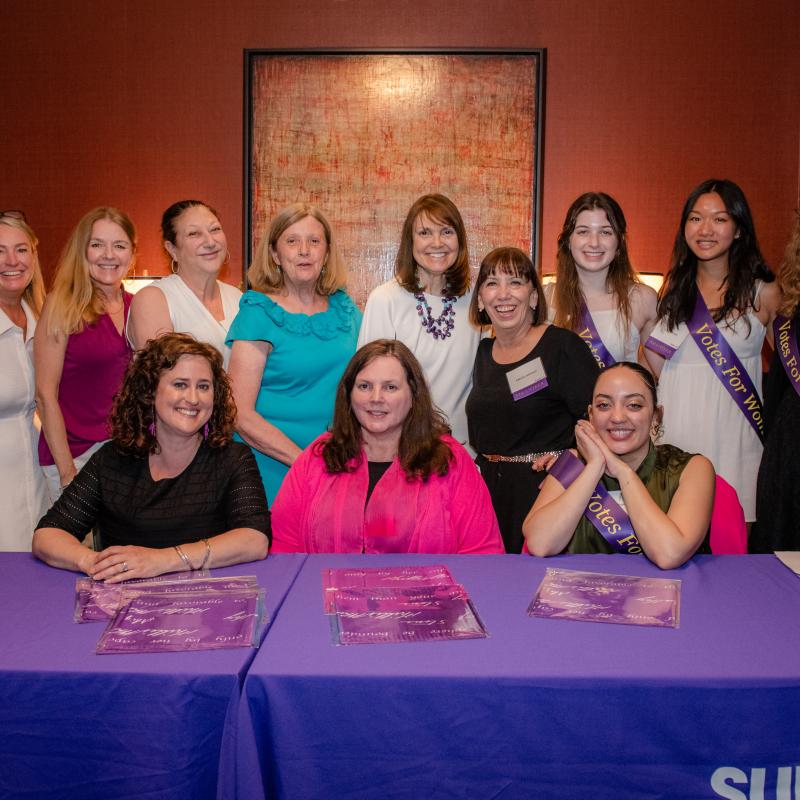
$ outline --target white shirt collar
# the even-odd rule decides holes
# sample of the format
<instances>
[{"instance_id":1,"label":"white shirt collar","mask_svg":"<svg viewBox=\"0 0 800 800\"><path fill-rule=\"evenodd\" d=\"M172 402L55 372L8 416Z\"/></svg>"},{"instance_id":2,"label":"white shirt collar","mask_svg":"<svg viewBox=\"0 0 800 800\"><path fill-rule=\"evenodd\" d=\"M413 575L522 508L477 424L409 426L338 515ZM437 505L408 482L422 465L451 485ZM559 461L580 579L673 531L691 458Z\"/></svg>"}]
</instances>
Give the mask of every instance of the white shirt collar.
<instances>
[{"instance_id":1,"label":"white shirt collar","mask_svg":"<svg viewBox=\"0 0 800 800\"><path fill-rule=\"evenodd\" d=\"M36 325L36 319L28 303L23 299L21 303L27 319L27 328L26 343L32 338ZM4 334L12 328L19 328L8 316L1 308L0 311L0 335Z\"/></svg>"}]
</instances>

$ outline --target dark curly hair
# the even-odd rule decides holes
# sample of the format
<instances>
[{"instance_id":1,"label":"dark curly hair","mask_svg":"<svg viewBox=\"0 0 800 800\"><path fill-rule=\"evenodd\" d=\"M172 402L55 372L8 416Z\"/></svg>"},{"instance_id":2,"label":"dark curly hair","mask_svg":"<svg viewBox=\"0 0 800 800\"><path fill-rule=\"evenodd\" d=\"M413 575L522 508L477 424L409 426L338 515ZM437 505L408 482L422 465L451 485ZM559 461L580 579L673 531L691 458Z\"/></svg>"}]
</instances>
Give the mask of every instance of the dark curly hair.
<instances>
[{"instance_id":1,"label":"dark curly hair","mask_svg":"<svg viewBox=\"0 0 800 800\"><path fill-rule=\"evenodd\" d=\"M121 389L115 397L111 417L112 439L118 448L133 455L143 456L161 451L158 442L149 429L155 419L155 394L163 373L172 369L183 355L204 357L211 367L214 389L214 400L212 413L208 422L209 432L207 442L210 447L225 447L231 440L235 423L236 409L227 375L223 368L222 356L215 348L184 333L168 333L149 341L143 349L137 352L127 369Z\"/></svg>"},{"instance_id":2,"label":"dark curly hair","mask_svg":"<svg viewBox=\"0 0 800 800\"><path fill-rule=\"evenodd\" d=\"M441 437L451 432L442 414L434 406L421 366L408 347L398 340L379 339L361 347L351 359L337 387L331 437L316 446L316 452L323 457L328 473L353 472L362 460L362 429L351 407L351 396L357 376L371 361L383 356L395 357L403 367L411 392L411 408L403 424L400 439L398 458L408 480L427 480L433 472L441 476L447 474L453 454Z\"/></svg>"}]
</instances>

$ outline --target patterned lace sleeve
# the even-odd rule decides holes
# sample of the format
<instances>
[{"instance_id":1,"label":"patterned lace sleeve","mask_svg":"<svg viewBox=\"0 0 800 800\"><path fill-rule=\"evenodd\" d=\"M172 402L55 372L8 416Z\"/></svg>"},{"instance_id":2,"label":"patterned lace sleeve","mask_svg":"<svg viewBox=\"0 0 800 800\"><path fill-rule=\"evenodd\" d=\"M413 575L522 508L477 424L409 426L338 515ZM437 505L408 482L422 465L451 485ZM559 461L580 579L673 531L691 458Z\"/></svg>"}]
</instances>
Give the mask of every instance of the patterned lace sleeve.
<instances>
[{"instance_id":1,"label":"patterned lace sleeve","mask_svg":"<svg viewBox=\"0 0 800 800\"><path fill-rule=\"evenodd\" d=\"M251 528L259 531L271 538L270 515L263 485L254 457L249 448L243 445L231 444L231 475L225 500L228 529L243 528Z\"/></svg>"},{"instance_id":2,"label":"patterned lace sleeve","mask_svg":"<svg viewBox=\"0 0 800 800\"><path fill-rule=\"evenodd\" d=\"M99 474L100 470L99 463L102 451L94 454L69 485L65 488L60 497L40 521L36 528L54 528L64 530L81 541L96 523L101 501Z\"/></svg>"}]
</instances>

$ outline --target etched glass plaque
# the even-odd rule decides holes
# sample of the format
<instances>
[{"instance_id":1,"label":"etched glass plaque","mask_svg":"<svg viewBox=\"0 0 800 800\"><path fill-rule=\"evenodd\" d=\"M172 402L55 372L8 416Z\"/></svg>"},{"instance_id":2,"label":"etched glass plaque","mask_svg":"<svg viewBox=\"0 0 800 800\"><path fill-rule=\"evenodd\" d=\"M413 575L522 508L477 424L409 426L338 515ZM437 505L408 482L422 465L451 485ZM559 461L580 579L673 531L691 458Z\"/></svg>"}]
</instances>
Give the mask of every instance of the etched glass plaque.
<instances>
[{"instance_id":1,"label":"etched glass plaque","mask_svg":"<svg viewBox=\"0 0 800 800\"><path fill-rule=\"evenodd\" d=\"M678 628L680 619L680 580L672 579L630 576L548 568L527 611L530 616L608 623Z\"/></svg>"}]
</instances>

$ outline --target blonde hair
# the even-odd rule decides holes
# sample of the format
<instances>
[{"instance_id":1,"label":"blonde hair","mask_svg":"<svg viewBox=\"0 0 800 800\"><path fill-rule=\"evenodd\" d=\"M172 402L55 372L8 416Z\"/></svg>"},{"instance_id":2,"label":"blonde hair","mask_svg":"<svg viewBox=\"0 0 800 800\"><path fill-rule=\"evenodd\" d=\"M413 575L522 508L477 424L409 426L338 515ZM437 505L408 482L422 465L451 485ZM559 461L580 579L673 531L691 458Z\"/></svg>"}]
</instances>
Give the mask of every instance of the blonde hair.
<instances>
[{"instance_id":1,"label":"blonde hair","mask_svg":"<svg viewBox=\"0 0 800 800\"><path fill-rule=\"evenodd\" d=\"M92 283L86 253L94 223L107 218L121 227L130 241L135 256L137 242L135 228L131 220L124 212L112 207L98 207L88 212L80 220L67 241L58 264L51 293L48 300L49 312L47 323L47 332L49 336L68 335L81 331L85 325L92 324L105 312L101 290Z\"/></svg>"},{"instance_id":2,"label":"blonde hair","mask_svg":"<svg viewBox=\"0 0 800 800\"><path fill-rule=\"evenodd\" d=\"M23 292L22 297L30 307L37 319L41 311L45 295L44 284L38 256L38 240L33 230L24 219L8 216L1 216L0 224L20 230L29 240L32 251L33 277Z\"/></svg>"},{"instance_id":3,"label":"blonde hair","mask_svg":"<svg viewBox=\"0 0 800 800\"><path fill-rule=\"evenodd\" d=\"M345 287L347 280L347 269L333 239L330 224L320 210L311 204L298 202L285 207L272 220L267 234L262 238L258 246L252 263L248 270L248 280L253 288L267 293L283 289L285 285L284 275L278 264L274 260L272 253L281 235L292 225L309 216L317 220L323 227L328 248L327 260L317 280L315 288L319 295L330 295Z\"/></svg>"},{"instance_id":4,"label":"blonde hair","mask_svg":"<svg viewBox=\"0 0 800 800\"><path fill-rule=\"evenodd\" d=\"M786 247L785 254L778 272L778 281L783 294L783 298L780 310L781 314L790 318L794 316L800 303L800 211L796 211L795 224L789 240Z\"/></svg>"}]
</instances>

